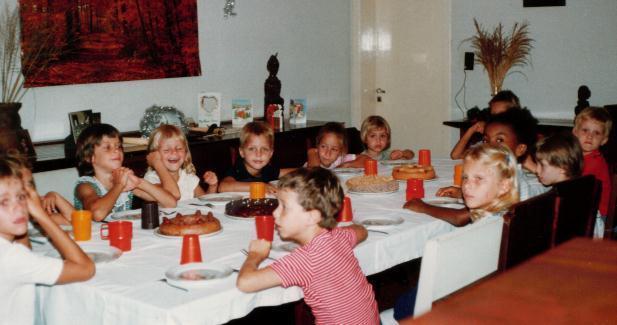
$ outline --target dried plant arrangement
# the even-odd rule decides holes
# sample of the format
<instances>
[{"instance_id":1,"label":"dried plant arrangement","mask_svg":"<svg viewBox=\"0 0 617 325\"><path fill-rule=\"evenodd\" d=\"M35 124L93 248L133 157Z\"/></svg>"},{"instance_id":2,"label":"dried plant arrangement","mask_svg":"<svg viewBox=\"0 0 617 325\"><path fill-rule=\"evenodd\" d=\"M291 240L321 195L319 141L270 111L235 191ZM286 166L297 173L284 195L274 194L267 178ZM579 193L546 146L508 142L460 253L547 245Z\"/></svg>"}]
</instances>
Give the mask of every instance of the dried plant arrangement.
<instances>
[{"instance_id":1,"label":"dried plant arrangement","mask_svg":"<svg viewBox=\"0 0 617 325\"><path fill-rule=\"evenodd\" d=\"M532 45L533 39L529 37L528 22L519 23L515 23L509 35L505 34L501 23L492 31L485 29L474 18L474 23L477 34L470 38L472 48L476 57L476 62L482 64L487 72L489 80L492 96L500 91L504 80L511 68L516 67L523 67L530 63L530 52L533 47Z\"/></svg>"},{"instance_id":2,"label":"dried plant arrangement","mask_svg":"<svg viewBox=\"0 0 617 325\"><path fill-rule=\"evenodd\" d=\"M20 102L27 90L24 86L25 80L24 76L35 75L41 73L56 56L60 53L60 49L55 46L53 40L53 35L46 28L41 28L31 35L33 40L28 48L21 48L20 43L20 27L19 6L11 10L6 3L0 14L0 96L1 94L0 103L15 103Z\"/></svg>"}]
</instances>

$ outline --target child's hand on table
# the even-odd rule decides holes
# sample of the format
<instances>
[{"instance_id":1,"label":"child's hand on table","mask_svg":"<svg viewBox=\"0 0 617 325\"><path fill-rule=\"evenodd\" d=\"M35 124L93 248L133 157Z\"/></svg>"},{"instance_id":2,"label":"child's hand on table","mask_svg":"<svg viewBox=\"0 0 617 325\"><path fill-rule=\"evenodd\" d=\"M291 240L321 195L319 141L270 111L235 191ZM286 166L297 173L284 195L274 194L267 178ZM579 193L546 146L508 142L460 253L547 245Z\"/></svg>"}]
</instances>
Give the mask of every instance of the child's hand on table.
<instances>
[{"instance_id":1,"label":"child's hand on table","mask_svg":"<svg viewBox=\"0 0 617 325\"><path fill-rule=\"evenodd\" d=\"M393 160L398 160L403 158L403 152L400 150L393 150L390 155L390 159Z\"/></svg>"},{"instance_id":2,"label":"child's hand on table","mask_svg":"<svg viewBox=\"0 0 617 325\"><path fill-rule=\"evenodd\" d=\"M408 209L415 212L422 213L426 213L426 208L431 205L429 205L420 199L413 199L406 202L403 207L404 209Z\"/></svg>"},{"instance_id":3,"label":"child's hand on table","mask_svg":"<svg viewBox=\"0 0 617 325\"><path fill-rule=\"evenodd\" d=\"M274 186L270 184L267 184L265 185L266 189L266 193L271 194L276 194L277 192L277 187Z\"/></svg>"},{"instance_id":4,"label":"child's hand on table","mask_svg":"<svg viewBox=\"0 0 617 325\"><path fill-rule=\"evenodd\" d=\"M441 188L436 192L436 196L444 197L461 198L462 198L462 192L460 187L450 186L442 188Z\"/></svg>"}]
</instances>

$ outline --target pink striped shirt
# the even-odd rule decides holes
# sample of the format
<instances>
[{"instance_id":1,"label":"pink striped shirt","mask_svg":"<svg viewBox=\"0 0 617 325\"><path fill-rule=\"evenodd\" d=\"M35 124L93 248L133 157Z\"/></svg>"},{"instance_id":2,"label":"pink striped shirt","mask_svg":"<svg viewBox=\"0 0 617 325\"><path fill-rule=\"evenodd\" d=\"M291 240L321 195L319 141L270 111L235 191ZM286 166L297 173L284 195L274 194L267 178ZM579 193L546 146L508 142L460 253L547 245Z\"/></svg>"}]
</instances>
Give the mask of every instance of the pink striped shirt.
<instances>
[{"instance_id":1,"label":"pink striped shirt","mask_svg":"<svg viewBox=\"0 0 617 325\"><path fill-rule=\"evenodd\" d=\"M283 287L298 286L303 289L306 305L310 306L316 319L316 324L380 324L377 306L372 287L366 279L353 252L357 240L354 230L346 228L336 228L330 231L325 231L314 238L307 244L297 249L291 254L275 262L271 266L281 279Z\"/></svg>"}]
</instances>

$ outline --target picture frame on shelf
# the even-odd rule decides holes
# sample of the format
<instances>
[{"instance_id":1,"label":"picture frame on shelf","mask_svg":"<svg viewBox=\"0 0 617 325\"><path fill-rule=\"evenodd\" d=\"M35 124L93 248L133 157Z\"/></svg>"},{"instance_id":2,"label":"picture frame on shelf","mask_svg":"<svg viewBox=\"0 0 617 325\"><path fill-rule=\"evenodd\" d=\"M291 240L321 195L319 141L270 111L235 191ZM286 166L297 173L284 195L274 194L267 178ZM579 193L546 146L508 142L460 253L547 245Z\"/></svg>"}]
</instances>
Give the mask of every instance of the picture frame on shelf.
<instances>
[{"instance_id":1,"label":"picture frame on shelf","mask_svg":"<svg viewBox=\"0 0 617 325\"><path fill-rule=\"evenodd\" d=\"M307 112L306 99L290 99L289 112L289 116L290 124L297 125L307 124Z\"/></svg>"},{"instance_id":2,"label":"picture frame on shelf","mask_svg":"<svg viewBox=\"0 0 617 325\"><path fill-rule=\"evenodd\" d=\"M76 143L79 136L81 132L89 126L93 124L93 114L92 110L82 110L84 111L71 112L68 114L71 133L73 137L74 143Z\"/></svg>"},{"instance_id":3,"label":"picture frame on shelf","mask_svg":"<svg viewBox=\"0 0 617 325\"><path fill-rule=\"evenodd\" d=\"M253 121L253 112L252 103L250 99L232 99L232 128L241 128L246 124Z\"/></svg>"},{"instance_id":4,"label":"picture frame on shelf","mask_svg":"<svg viewBox=\"0 0 617 325\"><path fill-rule=\"evenodd\" d=\"M206 92L198 94L198 117L197 122L199 127L210 127L213 123L220 127L221 123L221 109L222 97L221 93L209 92Z\"/></svg>"}]
</instances>

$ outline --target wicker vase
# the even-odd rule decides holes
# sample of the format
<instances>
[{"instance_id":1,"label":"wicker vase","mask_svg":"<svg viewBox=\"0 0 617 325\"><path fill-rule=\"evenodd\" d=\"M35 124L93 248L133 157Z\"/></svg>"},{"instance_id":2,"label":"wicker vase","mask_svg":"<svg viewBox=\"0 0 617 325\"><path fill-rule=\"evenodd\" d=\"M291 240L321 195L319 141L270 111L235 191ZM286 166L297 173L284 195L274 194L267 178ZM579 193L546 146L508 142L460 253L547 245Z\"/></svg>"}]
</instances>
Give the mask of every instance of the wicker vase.
<instances>
[{"instance_id":1,"label":"wicker vase","mask_svg":"<svg viewBox=\"0 0 617 325\"><path fill-rule=\"evenodd\" d=\"M0 129L17 130L21 130L22 128L21 123L21 119L19 115L19 110L23 104L20 103L0 103Z\"/></svg>"}]
</instances>

